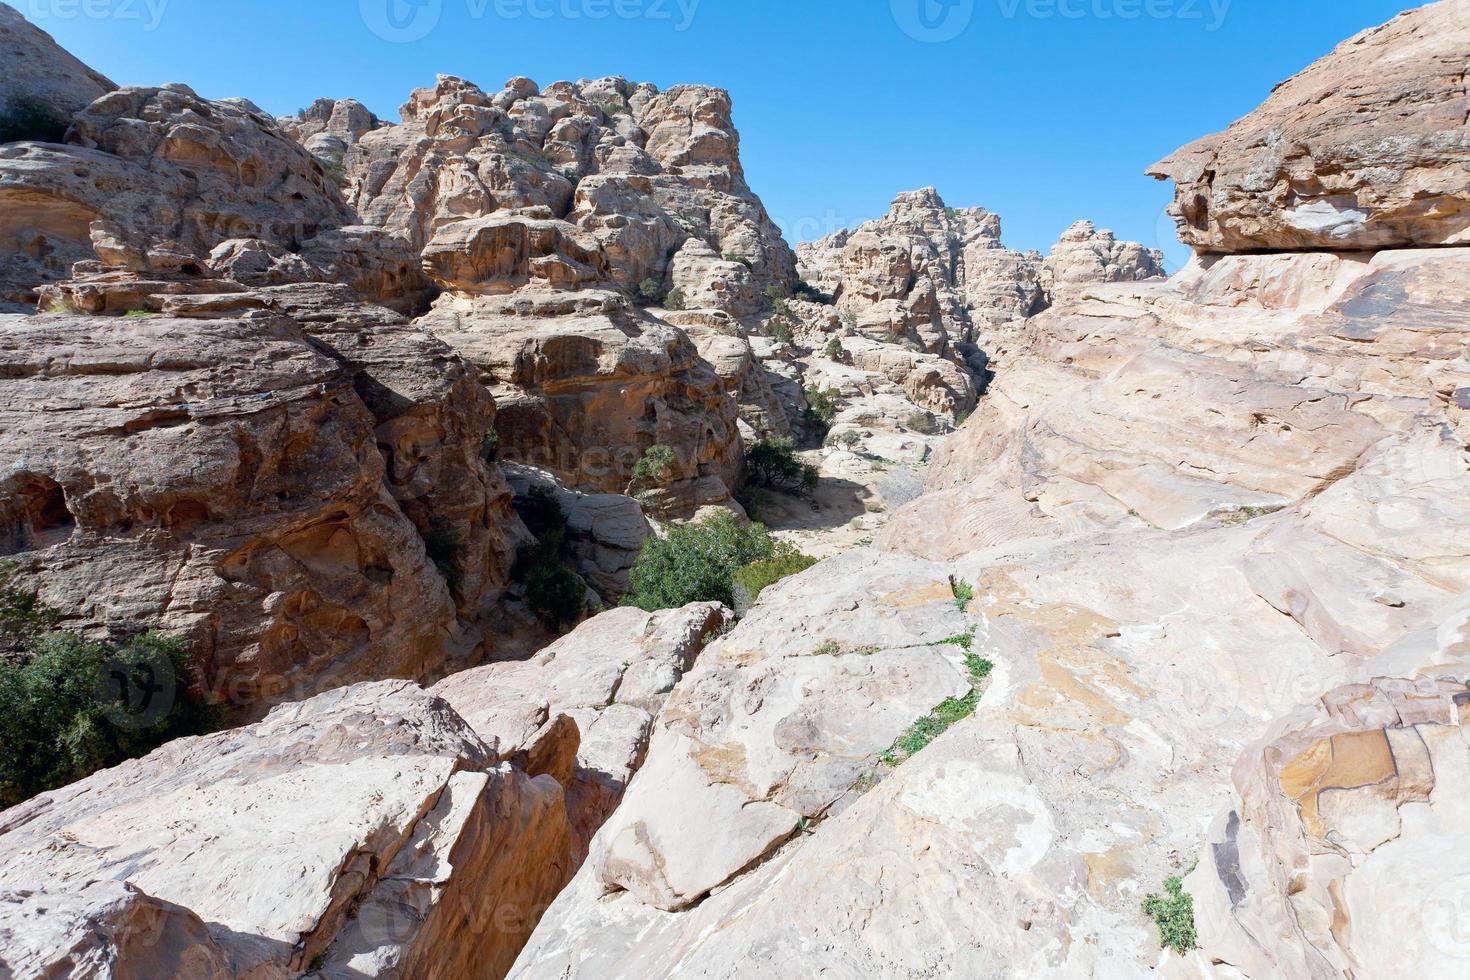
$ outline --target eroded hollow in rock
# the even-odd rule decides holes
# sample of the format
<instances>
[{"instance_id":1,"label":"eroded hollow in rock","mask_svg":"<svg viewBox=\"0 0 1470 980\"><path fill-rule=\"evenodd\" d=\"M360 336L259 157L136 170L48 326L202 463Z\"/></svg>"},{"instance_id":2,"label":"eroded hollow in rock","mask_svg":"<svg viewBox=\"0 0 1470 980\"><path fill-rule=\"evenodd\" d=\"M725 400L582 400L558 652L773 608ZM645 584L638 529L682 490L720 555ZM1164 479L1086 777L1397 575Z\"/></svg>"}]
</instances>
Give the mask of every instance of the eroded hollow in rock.
<instances>
[{"instance_id":1,"label":"eroded hollow in rock","mask_svg":"<svg viewBox=\"0 0 1470 980\"><path fill-rule=\"evenodd\" d=\"M69 539L76 526L76 521L68 507L63 489L54 479L39 474L22 474L11 479L8 493L0 515L0 556L51 547Z\"/></svg>"}]
</instances>

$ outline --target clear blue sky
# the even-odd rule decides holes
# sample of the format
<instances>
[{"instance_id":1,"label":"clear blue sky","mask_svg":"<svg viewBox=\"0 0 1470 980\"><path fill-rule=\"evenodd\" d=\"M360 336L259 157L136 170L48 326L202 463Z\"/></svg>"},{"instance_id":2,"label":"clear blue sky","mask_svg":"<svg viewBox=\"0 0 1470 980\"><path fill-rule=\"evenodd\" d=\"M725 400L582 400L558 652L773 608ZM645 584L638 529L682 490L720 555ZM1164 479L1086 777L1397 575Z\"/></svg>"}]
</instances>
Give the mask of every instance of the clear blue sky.
<instances>
[{"instance_id":1,"label":"clear blue sky","mask_svg":"<svg viewBox=\"0 0 1470 980\"><path fill-rule=\"evenodd\" d=\"M245 96L273 113L288 114L319 96L355 97L391 121L410 89L432 83L435 73L460 74L491 90L518 73L541 82L616 74L666 87L683 81L719 85L732 91L748 179L791 238L808 239L882 213L895 192L933 184L953 206L981 205L1001 213L1008 244L1045 251L1071 221L1086 216L1124 236L1167 248L1174 269L1185 255L1161 211L1169 192L1141 171L1180 144L1223 127L1261 102L1270 89L1351 35L1418 4L1415 0L126 0L8 0L86 62L123 85L185 81L206 97Z\"/></svg>"}]
</instances>

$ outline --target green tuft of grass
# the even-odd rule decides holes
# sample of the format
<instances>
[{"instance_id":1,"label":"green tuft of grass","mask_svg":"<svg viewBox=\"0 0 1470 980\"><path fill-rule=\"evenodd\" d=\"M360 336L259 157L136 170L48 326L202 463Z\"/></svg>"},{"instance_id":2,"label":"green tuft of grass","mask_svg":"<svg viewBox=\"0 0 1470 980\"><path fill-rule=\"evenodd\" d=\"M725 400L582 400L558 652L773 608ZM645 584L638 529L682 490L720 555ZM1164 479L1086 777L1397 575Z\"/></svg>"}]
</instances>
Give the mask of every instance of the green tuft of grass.
<instances>
[{"instance_id":1,"label":"green tuft of grass","mask_svg":"<svg viewBox=\"0 0 1470 980\"><path fill-rule=\"evenodd\" d=\"M1142 906L1144 912L1154 920L1159 930L1161 948L1170 948L1182 956L1197 947L1197 939L1192 896L1183 890L1182 881L1177 875L1166 880L1164 884L1165 894L1151 894L1146 897Z\"/></svg>"},{"instance_id":2,"label":"green tuft of grass","mask_svg":"<svg viewBox=\"0 0 1470 980\"><path fill-rule=\"evenodd\" d=\"M967 611L969 605L975 596L974 588L968 583L951 577L952 594L957 608L962 612Z\"/></svg>"},{"instance_id":3,"label":"green tuft of grass","mask_svg":"<svg viewBox=\"0 0 1470 980\"><path fill-rule=\"evenodd\" d=\"M894 767L921 751L956 723L974 714L979 700L979 689L973 689L964 698L950 698L939 705L928 715L917 720L909 728L879 760L886 765Z\"/></svg>"},{"instance_id":4,"label":"green tuft of grass","mask_svg":"<svg viewBox=\"0 0 1470 980\"><path fill-rule=\"evenodd\" d=\"M973 683L978 685L986 681L994 669L994 663L973 653L967 653L965 660L967 670Z\"/></svg>"},{"instance_id":5,"label":"green tuft of grass","mask_svg":"<svg viewBox=\"0 0 1470 980\"><path fill-rule=\"evenodd\" d=\"M975 626L971 626L967 632L959 634L928 644L930 646L939 646L952 645L961 647L968 651L972 647L977 629Z\"/></svg>"}]
</instances>

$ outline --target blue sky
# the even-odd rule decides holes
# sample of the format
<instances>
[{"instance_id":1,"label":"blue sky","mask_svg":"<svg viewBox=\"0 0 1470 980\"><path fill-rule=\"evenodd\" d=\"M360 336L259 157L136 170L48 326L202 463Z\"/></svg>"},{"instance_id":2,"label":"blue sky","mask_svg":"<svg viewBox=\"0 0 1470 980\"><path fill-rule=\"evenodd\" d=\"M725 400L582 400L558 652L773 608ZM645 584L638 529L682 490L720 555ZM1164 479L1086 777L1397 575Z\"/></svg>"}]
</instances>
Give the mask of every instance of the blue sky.
<instances>
[{"instance_id":1,"label":"blue sky","mask_svg":"<svg viewBox=\"0 0 1470 980\"><path fill-rule=\"evenodd\" d=\"M441 72L462 75L490 89L521 73L541 82L616 74L666 87L680 82L712 83L732 90L748 180L792 239L808 239L883 213L895 192L933 184L952 206L982 205L1003 215L1007 244L1046 251L1070 222L1084 216L1127 237L1165 248L1175 269L1185 256L1162 212L1170 191L1141 172L1178 145L1219 129L1260 103L1271 88L1358 31L1417 4L1416 0L7 0L90 65L124 85L185 81L206 97L244 96L276 114L290 113L319 96L355 97L391 121L408 93Z\"/></svg>"}]
</instances>

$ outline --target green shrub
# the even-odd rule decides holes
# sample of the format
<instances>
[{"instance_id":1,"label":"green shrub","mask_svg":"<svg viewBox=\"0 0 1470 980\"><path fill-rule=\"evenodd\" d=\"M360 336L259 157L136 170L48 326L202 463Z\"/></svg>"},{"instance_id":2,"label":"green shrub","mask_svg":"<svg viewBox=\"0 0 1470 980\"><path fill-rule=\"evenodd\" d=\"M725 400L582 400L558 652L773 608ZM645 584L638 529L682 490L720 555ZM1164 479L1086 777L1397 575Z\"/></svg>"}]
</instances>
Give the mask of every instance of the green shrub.
<instances>
[{"instance_id":1,"label":"green shrub","mask_svg":"<svg viewBox=\"0 0 1470 980\"><path fill-rule=\"evenodd\" d=\"M536 539L536 544L522 548L512 571L513 577L522 584L527 605L551 628L560 631L580 619L586 608L586 583L569 565L572 555L565 513L552 489L537 486L515 501L515 507L524 524Z\"/></svg>"},{"instance_id":2,"label":"green shrub","mask_svg":"<svg viewBox=\"0 0 1470 980\"><path fill-rule=\"evenodd\" d=\"M834 421L838 411L838 399L841 393L834 389L823 390L815 388L810 388L805 391L808 405L803 414L803 421L808 428L816 430L824 437Z\"/></svg>"},{"instance_id":3,"label":"green shrub","mask_svg":"<svg viewBox=\"0 0 1470 980\"><path fill-rule=\"evenodd\" d=\"M50 143L60 143L64 140L69 124L67 116L44 102L34 97L21 95L10 99L5 111L0 117L0 143L27 141Z\"/></svg>"},{"instance_id":4,"label":"green shrub","mask_svg":"<svg viewBox=\"0 0 1470 980\"><path fill-rule=\"evenodd\" d=\"M858 323L856 315L850 312L844 312L838 315L847 335L852 335L856 333Z\"/></svg>"},{"instance_id":5,"label":"green shrub","mask_svg":"<svg viewBox=\"0 0 1470 980\"><path fill-rule=\"evenodd\" d=\"M940 704L928 715L918 720L900 736L891 749L880 758L885 765L896 766L925 748L956 723L974 714L979 698L979 690L972 689L964 698L950 698Z\"/></svg>"},{"instance_id":6,"label":"green shrub","mask_svg":"<svg viewBox=\"0 0 1470 980\"><path fill-rule=\"evenodd\" d=\"M774 304L784 302L788 297L788 293L786 289L778 284L773 283L764 289L763 294L766 298Z\"/></svg>"},{"instance_id":7,"label":"green shrub","mask_svg":"<svg viewBox=\"0 0 1470 980\"><path fill-rule=\"evenodd\" d=\"M487 464L492 465L496 463L500 448L500 440L497 430L492 427L486 434L482 441L481 452L481 458Z\"/></svg>"},{"instance_id":8,"label":"green shrub","mask_svg":"<svg viewBox=\"0 0 1470 980\"><path fill-rule=\"evenodd\" d=\"M748 483L764 488L788 492L810 491L818 484L819 475L815 467L803 463L796 455L792 441L787 438L774 438L759 442L747 448L745 456Z\"/></svg>"},{"instance_id":9,"label":"green shrub","mask_svg":"<svg viewBox=\"0 0 1470 980\"><path fill-rule=\"evenodd\" d=\"M16 587L14 567L8 563L0 563L0 658L6 654L24 652L57 627L60 617L57 611L40 603L36 592Z\"/></svg>"},{"instance_id":10,"label":"green shrub","mask_svg":"<svg viewBox=\"0 0 1470 980\"><path fill-rule=\"evenodd\" d=\"M749 270L753 270L753 263L747 257L733 253L725 253L723 257L725 261L735 262L743 265Z\"/></svg>"},{"instance_id":11,"label":"green shrub","mask_svg":"<svg viewBox=\"0 0 1470 980\"><path fill-rule=\"evenodd\" d=\"M842 360L846 353L844 346L840 338L835 336L828 341L824 351L824 356L830 360L838 361Z\"/></svg>"},{"instance_id":12,"label":"green shrub","mask_svg":"<svg viewBox=\"0 0 1470 980\"><path fill-rule=\"evenodd\" d=\"M752 521L758 521L763 510L770 501L770 494L763 488L747 483L736 490L734 497Z\"/></svg>"},{"instance_id":13,"label":"green shrub","mask_svg":"<svg viewBox=\"0 0 1470 980\"><path fill-rule=\"evenodd\" d=\"M753 562L737 570L733 576L735 611L743 615L757 602L764 589L792 575L798 574L817 564L817 560L801 552L788 543L779 542L771 558Z\"/></svg>"},{"instance_id":14,"label":"green shrub","mask_svg":"<svg viewBox=\"0 0 1470 980\"><path fill-rule=\"evenodd\" d=\"M962 613L967 611L970 602L974 599L975 593L973 587L968 583L957 579L951 578L952 591L956 606Z\"/></svg>"},{"instance_id":15,"label":"green shrub","mask_svg":"<svg viewBox=\"0 0 1470 980\"><path fill-rule=\"evenodd\" d=\"M775 557L777 546L767 529L758 524L741 525L729 513L720 513L701 523L672 526L665 538L650 538L630 572L630 587L622 603L650 611L681 607L693 602L716 601L734 607L734 572L747 565Z\"/></svg>"},{"instance_id":16,"label":"green shrub","mask_svg":"<svg viewBox=\"0 0 1470 980\"><path fill-rule=\"evenodd\" d=\"M194 663L183 641L149 633L116 645L54 630L60 615L38 602L34 594L14 587L10 569L0 569L0 627L10 647L0 659L0 808L12 806L42 792L73 782L101 769L147 753L173 738L205 732L213 728L214 714L193 691Z\"/></svg>"},{"instance_id":17,"label":"green shrub","mask_svg":"<svg viewBox=\"0 0 1470 980\"><path fill-rule=\"evenodd\" d=\"M684 293L680 288L676 287L668 292L664 299L664 308L672 311L676 311L685 309L686 303L686 298Z\"/></svg>"},{"instance_id":18,"label":"green shrub","mask_svg":"<svg viewBox=\"0 0 1470 980\"><path fill-rule=\"evenodd\" d=\"M794 344L794 329L790 321L785 316L778 316L771 319L767 325L767 329L772 337L781 343L788 345Z\"/></svg>"},{"instance_id":19,"label":"green shrub","mask_svg":"<svg viewBox=\"0 0 1470 980\"><path fill-rule=\"evenodd\" d=\"M651 278L647 278L639 284L635 298L641 305L657 305L663 301L666 295L659 282Z\"/></svg>"},{"instance_id":20,"label":"green shrub","mask_svg":"<svg viewBox=\"0 0 1470 980\"><path fill-rule=\"evenodd\" d=\"M648 449L633 467L632 474L633 480L639 482L666 482L671 478L676 458L672 448L663 444L655 444Z\"/></svg>"},{"instance_id":21,"label":"green shrub","mask_svg":"<svg viewBox=\"0 0 1470 980\"><path fill-rule=\"evenodd\" d=\"M941 427L935 417L929 413L920 411L910 414L905 421L906 427L914 432L927 435L934 435L940 432Z\"/></svg>"},{"instance_id":22,"label":"green shrub","mask_svg":"<svg viewBox=\"0 0 1470 980\"><path fill-rule=\"evenodd\" d=\"M1181 879L1176 876L1165 880L1165 895L1149 894L1143 903L1143 912L1153 918L1159 929L1161 948L1171 948L1182 956L1197 947L1197 939L1192 896L1183 890Z\"/></svg>"}]
</instances>

